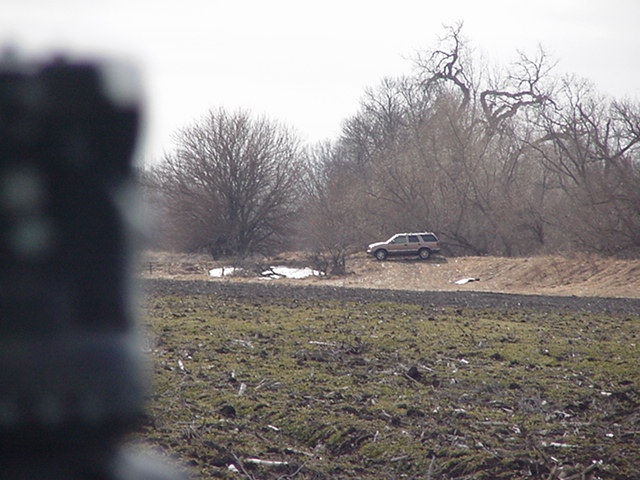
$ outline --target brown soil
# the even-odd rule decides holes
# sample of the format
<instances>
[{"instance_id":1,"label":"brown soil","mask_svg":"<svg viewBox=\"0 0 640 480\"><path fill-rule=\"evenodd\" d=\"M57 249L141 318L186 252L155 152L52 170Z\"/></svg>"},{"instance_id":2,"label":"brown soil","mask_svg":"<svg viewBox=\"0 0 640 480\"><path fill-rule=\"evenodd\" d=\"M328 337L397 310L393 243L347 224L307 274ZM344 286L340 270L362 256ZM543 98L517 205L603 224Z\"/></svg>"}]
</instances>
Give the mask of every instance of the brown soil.
<instances>
[{"instance_id":1,"label":"brown soil","mask_svg":"<svg viewBox=\"0 0 640 480\"><path fill-rule=\"evenodd\" d=\"M212 278L208 273L210 269L229 265L229 263L215 261L205 255L191 255L162 252L145 252L140 263L140 272L144 278L164 278L178 280L205 280L213 282L276 282L280 284L313 285L340 287L387 289L393 290L486 292L587 297L615 297L640 298L640 260L620 260L583 255L579 256L541 256L522 258L480 257L462 257L448 258L436 256L426 262L411 258L400 258L379 262L363 254L356 254L349 258L347 265L348 275L297 280L265 280L254 276L240 277ZM305 255L293 253L259 261L263 266L288 264L300 266L305 264ZM478 280L460 285L453 282L466 278L474 278Z\"/></svg>"}]
</instances>

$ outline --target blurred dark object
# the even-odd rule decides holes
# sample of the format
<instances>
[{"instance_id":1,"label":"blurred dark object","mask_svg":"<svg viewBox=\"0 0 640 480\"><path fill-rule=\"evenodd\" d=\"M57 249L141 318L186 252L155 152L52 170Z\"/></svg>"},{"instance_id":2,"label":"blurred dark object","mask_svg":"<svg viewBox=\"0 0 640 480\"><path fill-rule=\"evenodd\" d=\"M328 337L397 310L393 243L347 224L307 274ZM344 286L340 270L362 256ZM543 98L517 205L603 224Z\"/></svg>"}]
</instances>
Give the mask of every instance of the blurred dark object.
<instances>
[{"instance_id":1,"label":"blurred dark object","mask_svg":"<svg viewBox=\"0 0 640 480\"><path fill-rule=\"evenodd\" d=\"M70 63L63 60L24 64L6 57L0 64L0 477L4 480L145 479L170 478L154 466L122 454L118 444L143 416L144 382L131 301L129 257L132 157L138 132L140 109L136 80L115 64Z\"/></svg>"}]
</instances>

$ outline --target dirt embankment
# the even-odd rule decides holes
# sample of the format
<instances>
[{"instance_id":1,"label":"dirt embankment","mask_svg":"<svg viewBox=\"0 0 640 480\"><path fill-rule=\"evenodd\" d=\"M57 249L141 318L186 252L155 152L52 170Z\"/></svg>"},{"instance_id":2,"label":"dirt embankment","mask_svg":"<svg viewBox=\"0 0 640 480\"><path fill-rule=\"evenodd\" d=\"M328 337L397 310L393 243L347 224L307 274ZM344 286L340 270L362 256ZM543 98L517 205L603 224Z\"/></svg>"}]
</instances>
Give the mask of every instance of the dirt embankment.
<instances>
[{"instance_id":1,"label":"dirt embankment","mask_svg":"<svg viewBox=\"0 0 640 480\"><path fill-rule=\"evenodd\" d=\"M209 276L209 270L230 265L223 262L217 262L204 255L171 254L164 252L146 252L140 259L140 272L144 278L160 278L180 280L203 280L215 282L277 282L281 284L309 285L393 290L486 292L536 295L640 298L640 260L619 260L585 255L568 257L556 256L541 256L522 258L478 257L464 257L448 258L436 256L426 262L411 258L392 259L380 263L362 254L357 254L349 258L347 266L349 272L346 276L326 277L312 277L300 280L267 280L254 277L237 277L215 278ZM282 264L293 264L300 266L304 261L304 255L289 254L262 261L263 265ZM475 279L465 284L454 283L464 279Z\"/></svg>"}]
</instances>

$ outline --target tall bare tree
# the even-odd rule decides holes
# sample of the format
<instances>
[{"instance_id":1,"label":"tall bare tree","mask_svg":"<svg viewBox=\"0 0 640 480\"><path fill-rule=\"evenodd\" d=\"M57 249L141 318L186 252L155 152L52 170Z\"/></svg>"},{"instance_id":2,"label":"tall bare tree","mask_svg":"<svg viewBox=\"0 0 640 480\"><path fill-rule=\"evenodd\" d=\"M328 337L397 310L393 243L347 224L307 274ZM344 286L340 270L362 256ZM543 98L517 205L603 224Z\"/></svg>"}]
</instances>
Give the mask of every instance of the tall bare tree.
<instances>
[{"instance_id":1,"label":"tall bare tree","mask_svg":"<svg viewBox=\"0 0 640 480\"><path fill-rule=\"evenodd\" d=\"M211 111L198 122L181 130L176 136L177 147L175 152L166 156L161 164L153 169L150 176L161 195L165 229L174 247L189 250L206 250L214 256L231 255L244 256L253 252L266 252L285 244L298 207L302 169L302 157L298 139L290 130L280 124L261 118L253 118L248 112L240 111L232 113L219 109Z\"/></svg>"},{"instance_id":2,"label":"tall bare tree","mask_svg":"<svg viewBox=\"0 0 640 480\"><path fill-rule=\"evenodd\" d=\"M532 58L521 53L507 73L490 78L486 70L475 70L462 31L462 24L446 28L446 35L435 49L418 56L416 63L421 84L439 98L434 103L433 115L416 132L415 146L420 149L423 163L430 168L438 188L432 188L433 196L432 203L437 206L440 232L460 252L512 254L531 252L544 238L538 213L530 212L531 208L540 208L545 197L538 194L545 181L520 136L531 134L527 116L551 102L552 85L548 80L551 63L542 49Z\"/></svg>"},{"instance_id":3,"label":"tall bare tree","mask_svg":"<svg viewBox=\"0 0 640 480\"><path fill-rule=\"evenodd\" d=\"M386 79L378 89L367 89L359 112L345 123L339 143L344 149L342 170L331 170L344 179L347 171L358 172L348 183L353 187L331 197L331 201L343 201L346 216L360 220L362 233L389 234L399 230L434 229L454 253L515 255L580 247L607 253L640 252L640 105L601 99L585 84L572 78L561 83L551 74L554 64L541 48L532 57L521 53L507 69L492 73L486 68L476 69L460 25L448 27L438 46L416 57L417 75L396 80Z\"/></svg>"},{"instance_id":4,"label":"tall bare tree","mask_svg":"<svg viewBox=\"0 0 640 480\"><path fill-rule=\"evenodd\" d=\"M595 94L587 82L570 78L565 80L558 102L545 113L542 126L544 135L535 145L545 166L555 177L566 198L564 208L560 209L562 226L573 241L582 248L612 253L640 252L640 105L629 102L610 101Z\"/></svg>"},{"instance_id":5,"label":"tall bare tree","mask_svg":"<svg viewBox=\"0 0 640 480\"><path fill-rule=\"evenodd\" d=\"M340 159L340 150L332 143L322 143L309 150L310 160L307 165L312 172L307 176L305 202L299 225L299 238L305 249L313 252L316 267L330 274L345 274L346 258L357 238L357 218L352 215L356 209L352 203L361 200L354 182L354 176Z\"/></svg>"}]
</instances>

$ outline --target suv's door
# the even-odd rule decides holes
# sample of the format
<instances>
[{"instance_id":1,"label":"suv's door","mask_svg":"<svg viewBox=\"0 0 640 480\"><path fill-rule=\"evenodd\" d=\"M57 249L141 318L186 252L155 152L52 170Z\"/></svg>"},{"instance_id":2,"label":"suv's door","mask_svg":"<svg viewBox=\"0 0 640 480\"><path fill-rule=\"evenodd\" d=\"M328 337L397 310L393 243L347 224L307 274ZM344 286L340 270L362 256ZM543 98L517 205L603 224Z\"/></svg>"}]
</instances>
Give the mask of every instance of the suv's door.
<instances>
[{"instance_id":1,"label":"suv's door","mask_svg":"<svg viewBox=\"0 0 640 480\"><path fill-rule=\"evenodd\" d=\"M419 235L409 235L408 238L407 252L405 253L417 254L418 251L420 247L420 240L418 236Z\"/></svg>"},{"instance_id":2,"label":"suv's door","mask_svg":"<svg viewBox=\"0 0 640 480\"><path fill-rule=\"evenodd\" d=\"M397 235L391 239L391 240L388 244L388 250L390 255L397 254L401 254L405 253L408 247L407 235Z\"/></svg>"}]
</instances>

